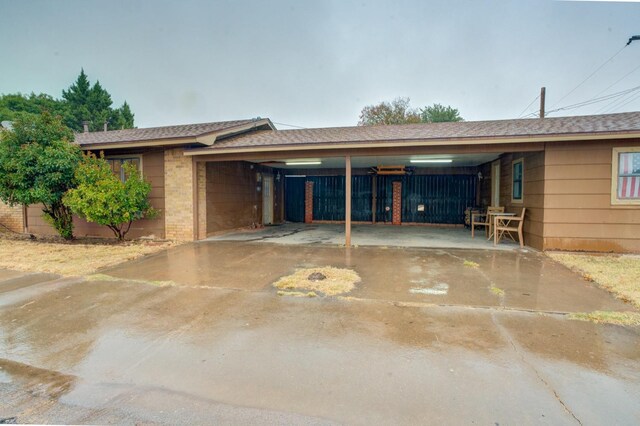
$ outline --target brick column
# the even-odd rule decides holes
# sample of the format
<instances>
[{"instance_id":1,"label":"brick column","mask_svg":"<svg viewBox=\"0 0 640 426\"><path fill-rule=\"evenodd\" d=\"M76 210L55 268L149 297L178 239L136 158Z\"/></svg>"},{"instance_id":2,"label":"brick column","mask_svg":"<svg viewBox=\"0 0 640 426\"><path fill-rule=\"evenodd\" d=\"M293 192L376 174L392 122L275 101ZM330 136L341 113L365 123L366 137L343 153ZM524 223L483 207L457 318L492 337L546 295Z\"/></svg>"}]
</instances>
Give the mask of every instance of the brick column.
<instances>
[{"instance_id":1,"label":"brick column","mask_svg":"<svg viewBox=\"0 0 640 426\"><path fill-rule=\"evenodd\" d=\"M305 214L304 223L312 223L313 219L313 181L305 181Z\"/></svg>"},{"instance_id":2,"label":"brick column","mask_svg":"<svg viewBox=\"0 0 640 426\"><path fill-rule=\"evenodd\" d=\"M392 225L401 225L401 210L402 204L401 200L402 194L402 182L398 181L394 181L392 184L393 193L392 191Z\"/></svg>"},{"instance_id":3,"label":"brick column","mask_svg":"<svg viewBox=\"0 0 640 426\"><path fill-rule=\"evenodd\" d=\"M207 203L206 188L207 184L206 169L206 163L202 162L197 162L197 181L198 199L197 197L198 205L198 239L205 239L207 236Z\"/></svg>"},{"instance_id":4,"label":"brick column","mask_svg":"<svg viewBox=\"0 0 640 426\"><path fill-rule=\"evenodd\" d=\"M164 166L165 198L165 237L168 239L186 241L194 240L197 236L195 234L195 222L194 199L197 189L197 175L194 171L194 164L191 157L186 157L182 148L165 150Z\"/></svg>"}]
</instances>

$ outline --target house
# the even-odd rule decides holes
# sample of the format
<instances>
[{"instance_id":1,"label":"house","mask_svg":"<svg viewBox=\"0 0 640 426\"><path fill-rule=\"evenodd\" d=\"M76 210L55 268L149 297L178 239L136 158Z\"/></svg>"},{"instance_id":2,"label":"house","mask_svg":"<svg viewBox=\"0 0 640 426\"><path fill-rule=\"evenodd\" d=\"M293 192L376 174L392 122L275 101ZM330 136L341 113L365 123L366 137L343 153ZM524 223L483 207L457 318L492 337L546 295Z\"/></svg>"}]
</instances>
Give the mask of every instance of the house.
<instances>
[{"instance_id":1,"label":"house","mask_svg":"<svg viewBox=\"0 0 640 426\"><path fill-rule=\"evenodd\" d=\"M152 186L151 203L162 212L157 218L134 223L130 235L183 240L197 240L232 229L291 221L308 222L346 222L346 235L351 223L428 224L461 225L466 207L499 205L516 214L526 207L525 244L540 250L567 250L640 252L640 111L616 114L552 118L380 126L277 130L268 119L246 120L76 134L76 141L85 151L104 152L116 172L124 161L136 162ZM37 206L30 206L22 218L27 231L38 234L52 233ZM76 235L109 235L109 230L77 219ZM345 192L352 192L350 204L346 201Z\"/></svg>"}]
</instances>

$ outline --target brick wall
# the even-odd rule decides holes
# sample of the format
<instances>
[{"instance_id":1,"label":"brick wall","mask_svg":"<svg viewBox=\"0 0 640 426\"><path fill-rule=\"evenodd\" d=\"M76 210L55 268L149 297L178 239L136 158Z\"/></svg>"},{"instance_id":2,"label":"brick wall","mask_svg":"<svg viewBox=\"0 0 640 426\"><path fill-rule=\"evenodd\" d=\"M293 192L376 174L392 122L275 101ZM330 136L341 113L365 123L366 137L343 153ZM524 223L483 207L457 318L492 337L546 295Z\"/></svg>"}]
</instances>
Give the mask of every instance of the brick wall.
<instances>
[{"instance_id":1,"label":"brick wall","mask_svg":"<svg viewBox=\"0 0 640 426\"><path fill-rule=\"evenodd\" d=\"M401 225L402 209L401 211L402 203L402 182L396 181L392 183L393 192L392 197L392 225Z\"/></svg>"},{"instance_id":2,"label":"brick wall","mask_svg":"<svg viewBox=\"0 0 640 426\"><path fill-rule=\"evenodd\" d=\"M167 149L164 154L165 210L165 234L167 239L187 241L192 240L196 237L194 227L194 163L191 157L187 157L183 155L184 151L183 148Z\"/></svg>"},{"instance_id":3,"label":"brick wall","mask_svg":"<svg viewBox=\"0 0 640 426\"><path fill-rule=\"evenodd\" d=\"M0 226L0 232L6 231L6 227L7 228L12 231L22 233L24 230L24 222L23 209L21 206L17 206L11 207L5 204L0 201Z\"/></svg>"},{"instance_id":4,"label":"brick wall","mask_svg":"<svg viewBox=\"0 0 640 426\"><path fill-rule=\"evenodd\" d=\"M313 219L313 181L305 181L305 214L304 223L312 223Z\"/></svg>"},{"instance_id":5,"label":"brick wall","mask_svg":"<svg viewBox=\"0 0 640 426\"><path fill-rule=\"evenodd\" d=\"M209 235L221 232L260 224L262 220L262 193L257 190L258 184L256 175L260 169L255 165L240 161L229 161L227 162L210 162L206 164L206 231Z\"/></svg>"}]
</instances>

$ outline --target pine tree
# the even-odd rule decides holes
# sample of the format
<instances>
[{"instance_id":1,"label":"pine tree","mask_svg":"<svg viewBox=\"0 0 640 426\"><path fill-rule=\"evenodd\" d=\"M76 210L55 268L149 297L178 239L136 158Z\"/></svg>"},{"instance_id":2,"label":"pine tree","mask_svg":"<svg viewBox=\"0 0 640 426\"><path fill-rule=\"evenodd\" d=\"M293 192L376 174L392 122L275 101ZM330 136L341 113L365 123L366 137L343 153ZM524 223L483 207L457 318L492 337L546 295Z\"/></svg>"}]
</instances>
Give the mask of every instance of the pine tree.
<instances>
[{"instance_id":1,"label":"pine tree","mask_svg":"<svg viewBox=\"0 0 640 426\"><path fill-rule=\"evenodd\" d=\"M68 90L62 90L62 96L68 107L69 112L69 116L65 118L65 124L70 128L78 132L83 130L83 121L91 121L91 115L88 107L90 92L91 92L89 79L82 68L81 72L75 83L70 86Z\"/></svg>"},{"instance_id":2,"label":"pine tree","mask_svg":"<svg viewBox=\"0 0 640 426\"><path fill-rule=\"evenodd\" d=\"M63 101L66 105L65 124L77 132L83 131L83 121L89 121L89 131L102 131L104 127L104 123L108 121L108 130L113 130L125 128L132 128L134 125L134 116L130 109L129 105L125 102L121 108L116 109L112 108L113 101L108 91L104 89L98 80L92 87L88 78L83 69L74 84L62 93Z\"/></svg>"}]
</instances>

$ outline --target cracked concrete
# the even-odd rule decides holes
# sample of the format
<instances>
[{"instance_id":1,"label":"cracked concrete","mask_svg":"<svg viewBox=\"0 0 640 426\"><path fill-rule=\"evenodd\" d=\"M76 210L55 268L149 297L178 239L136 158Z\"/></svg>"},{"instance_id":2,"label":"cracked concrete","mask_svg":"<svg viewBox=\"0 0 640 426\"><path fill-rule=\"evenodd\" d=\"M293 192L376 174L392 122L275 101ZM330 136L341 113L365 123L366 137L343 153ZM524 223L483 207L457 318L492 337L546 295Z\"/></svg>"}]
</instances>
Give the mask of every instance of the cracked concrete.
<instances>
[{"instance_id":1,"label":"cracked concrete","mask_svg":"<svg viewBox=\"0 0 640 426\"><path fill-rule=\"evenodd\" d=\"M230 242L209 242L187 245L102 272L100 279L42 277L20 280L22 274L0 270L0 418L16 417L20 423L122 423L201 424L208 423L413 424L435 423L564 424L635 424L640 416L640 333L638 328L602 325L566 320L564 313L592 309L627 309L626 305L538 253L481 251L362 248L348 250L339 247ZM348 296L306 299L277 296L270 283L297 268L319 266L350 267L358 272L363 280ZM414 285L447 282L448 294L411 294ZM489 282L506 291L500 298L489 290ZM477 268L462 267L465 260L477 263Z\"/></svg>"}]
</instances>

